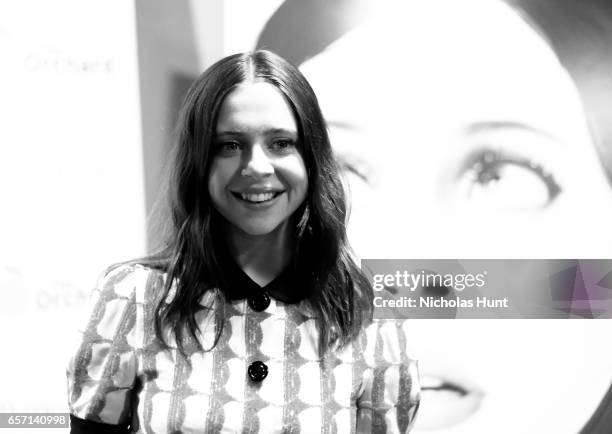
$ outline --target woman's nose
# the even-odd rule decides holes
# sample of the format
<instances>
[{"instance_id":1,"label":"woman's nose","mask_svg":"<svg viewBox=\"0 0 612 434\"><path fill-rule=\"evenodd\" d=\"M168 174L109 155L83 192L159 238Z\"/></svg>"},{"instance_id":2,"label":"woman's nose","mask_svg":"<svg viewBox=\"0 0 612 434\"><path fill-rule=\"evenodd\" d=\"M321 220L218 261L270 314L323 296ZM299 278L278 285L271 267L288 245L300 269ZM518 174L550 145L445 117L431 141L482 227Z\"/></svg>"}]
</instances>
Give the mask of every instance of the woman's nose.
<instances>
[{"instance_id":1,"label":"woman's nose","mask_svg":"<svg viewBox=\"0 0 612 434\"><path fill-rule=\"evenodd\" d=\"M241 173L242 176L258 177L260 178L269 176L274 173L274 167L270 158L263 146L257 144L251 147L251 151L247 155L247 159Z\"/></svg>"}]
</instances>

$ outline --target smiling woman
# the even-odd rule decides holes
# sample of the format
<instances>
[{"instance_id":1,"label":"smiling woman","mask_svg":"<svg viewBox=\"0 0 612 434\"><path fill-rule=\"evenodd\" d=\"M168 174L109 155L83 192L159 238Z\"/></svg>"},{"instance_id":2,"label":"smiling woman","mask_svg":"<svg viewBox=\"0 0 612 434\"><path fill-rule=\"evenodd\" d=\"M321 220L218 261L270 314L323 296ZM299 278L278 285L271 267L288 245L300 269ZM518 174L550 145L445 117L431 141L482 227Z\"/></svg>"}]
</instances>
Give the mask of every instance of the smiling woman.
<instances>
[{"instance_id":1,"label":"smiling woman","mask_svg":"<svg viewBox=\"0 0 612 434\"><path fill-rule=\"evenodd\" d=\"M289 218L305 200L308 183L306 168L297 146L298 130L291 108L281 93L271 83L257 82L239 86L225 100L220 110L214 141L215 153L209 176L209 194L214 205L230 224L228 229L235 244L241 238L275 232L282 239L289 240ZM240 178L234 175L240 171Z\"/></svg>"},{"instance_id":2,"label":"smiling woman","mask_svg":"<svg viewBox=\"0 0 612 434\"><path fill-rule=\"evenodd\" d=\"M416 361L410 357L404 331L396 321L372 321L372 287L355 263L345 237L346 208L344 192L318 103L312 89L298 70L271 52L258 51L226 57L212 66L196 80L187 95L180 115L173 175L170 183L172 220L166 248L150 257L110 267L100 280L94 293L91 315L78 336L78 342L68 368L69 398L73 432L290 432L312 433L357 432L408 432L413 425L421 396Z\"/></svg>"}]
</instances>

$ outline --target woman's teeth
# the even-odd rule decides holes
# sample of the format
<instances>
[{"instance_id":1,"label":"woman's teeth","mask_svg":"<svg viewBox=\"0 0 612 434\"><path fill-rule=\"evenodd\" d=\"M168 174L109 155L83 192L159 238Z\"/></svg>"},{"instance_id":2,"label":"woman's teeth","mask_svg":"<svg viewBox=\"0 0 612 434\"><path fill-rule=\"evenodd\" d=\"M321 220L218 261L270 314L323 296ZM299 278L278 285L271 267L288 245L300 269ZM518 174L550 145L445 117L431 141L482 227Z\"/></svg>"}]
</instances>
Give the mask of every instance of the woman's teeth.
<instances>
[{"instance_id":1,"label":"woman's teeth","mask_svg":"<svg viewBox=\"0 0 612 434\"><path fill-rule=\"evenodd\" d=\"M255 203L264 202L272 199L275 195L275 193L269 192L267 193L253 194L249 194L241 193L241 198L246 201Z\"/></svg>"}]
</instances>

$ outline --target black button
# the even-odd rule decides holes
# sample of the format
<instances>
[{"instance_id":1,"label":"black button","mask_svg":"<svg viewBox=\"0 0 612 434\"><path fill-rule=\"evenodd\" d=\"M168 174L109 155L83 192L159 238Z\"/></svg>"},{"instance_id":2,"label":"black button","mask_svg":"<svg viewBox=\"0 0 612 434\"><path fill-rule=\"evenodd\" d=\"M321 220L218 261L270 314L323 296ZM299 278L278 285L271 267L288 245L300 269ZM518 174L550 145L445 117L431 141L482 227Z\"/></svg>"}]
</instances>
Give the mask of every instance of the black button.
<instances>
[{"instance_id":1,"label":"black button","mask_svg":"<svg viewBox=\"0 0 612 434\"><path fill-rule=\"evenodd\" d=\"M261 382L267 377L268 373L268 368L266 364L260 361L255 361L249 365L248 370L248 374L250 379L254 382Z\"/></svg>"},{"instance_id":2,"label":"black button","mask_svg":"<svg viewBox=\"0 0 612 434\"><path fill-rule=\"evenodd\" d=\"M266 309L270 304L270 299L269 295L265 292L260 292L248 298L248 303L251 308L256 311L260 312Z\"/></svg>"}]
</instances>

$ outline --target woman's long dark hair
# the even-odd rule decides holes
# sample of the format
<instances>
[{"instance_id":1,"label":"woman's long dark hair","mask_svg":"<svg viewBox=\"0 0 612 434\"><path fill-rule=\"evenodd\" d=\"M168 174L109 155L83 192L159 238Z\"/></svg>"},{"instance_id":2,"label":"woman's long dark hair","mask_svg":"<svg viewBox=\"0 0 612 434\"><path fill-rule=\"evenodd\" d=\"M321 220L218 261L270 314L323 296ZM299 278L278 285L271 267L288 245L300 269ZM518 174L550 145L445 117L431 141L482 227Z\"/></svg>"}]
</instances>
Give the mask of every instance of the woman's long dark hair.
<instances>
[{"instance_id":1,"label":"woman's long dark hair","mask_svg":"<svg viewBox=\"0 0 612 434\"><path fill-rule=\"evenodd\" d=\"M338 169L333 156L324 120L313 90L300 72L284 59L268 51L261 50L227 57L212 65L196 80L187 93L180 112L176 132L173 166L169 184L170 223L166 241L159 252L136 262L167 272L163 293L158 295L155 310L155 331L159 340L167 345L162 329L170 327L180 351L184 352L184 339L186 331L203 350L197 337L198 327L196 313L212 307L199 304L206 292L225 287L219 255L223 248L223 217L214 209L207 187L213 153L211 149L218 114L224 98L239 84L251 81L264 81L273 85L282 93L293 110L298 126L298 148L306 166L309 185L306 199L294 214L296 245L292 263L299 277L309 290L307 300L318 321L320 355L334 346L343 346L355 338L372 314L372 290L370 284L352 258L346 237L346 200ZM173 283L177 286L173 297L168 297ZM222 330L221 323L217 328L216 345ZM216 294L225 299L225 294L221 291Z\"/></svg>"}]
</instances>

